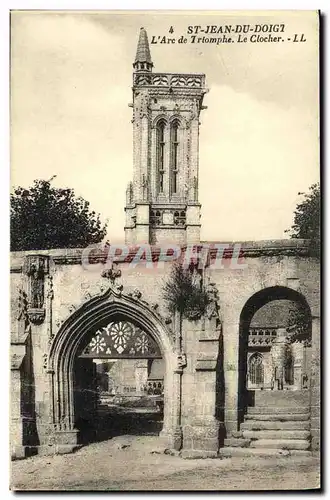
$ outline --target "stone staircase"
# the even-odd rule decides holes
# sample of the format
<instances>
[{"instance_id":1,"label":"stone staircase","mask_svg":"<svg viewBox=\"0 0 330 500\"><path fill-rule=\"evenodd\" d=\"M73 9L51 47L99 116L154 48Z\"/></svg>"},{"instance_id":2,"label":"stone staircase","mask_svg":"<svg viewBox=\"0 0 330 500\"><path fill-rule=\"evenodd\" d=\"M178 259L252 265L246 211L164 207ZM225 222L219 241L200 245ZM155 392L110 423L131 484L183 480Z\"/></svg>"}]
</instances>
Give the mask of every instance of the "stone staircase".
<instances>
[{"instance_id":1,"label":"stone staircase","mask_svg":"<svg viewBox=\"0 0 330 500\"><path fill-rule=\"evenodd\" d=\"M309 391L255 391L252 398L252 406L248 406L244 421L237 432L233 432L231 438L225 439L224 446L220 451L221 456L273 455L310 455L310 424Z\"/></svg>"}]
</instances>

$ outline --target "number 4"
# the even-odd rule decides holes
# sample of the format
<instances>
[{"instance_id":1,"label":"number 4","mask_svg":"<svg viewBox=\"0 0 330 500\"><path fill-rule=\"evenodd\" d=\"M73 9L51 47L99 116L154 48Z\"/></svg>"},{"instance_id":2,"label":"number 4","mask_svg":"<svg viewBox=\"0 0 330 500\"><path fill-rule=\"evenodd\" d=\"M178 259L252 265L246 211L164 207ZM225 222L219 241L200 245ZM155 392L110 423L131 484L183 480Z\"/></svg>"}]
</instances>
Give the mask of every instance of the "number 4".
<instances>
[{"instance_id":1,"label":"number 4","mask_svg":"<svg viewBox=\"0 0 330 500\"><path fill-rule=\"evenodd\" d=\"M169 33L173 33L174 31L173 26L171 26L169 30Z\"/></svg>"}]
</instances>

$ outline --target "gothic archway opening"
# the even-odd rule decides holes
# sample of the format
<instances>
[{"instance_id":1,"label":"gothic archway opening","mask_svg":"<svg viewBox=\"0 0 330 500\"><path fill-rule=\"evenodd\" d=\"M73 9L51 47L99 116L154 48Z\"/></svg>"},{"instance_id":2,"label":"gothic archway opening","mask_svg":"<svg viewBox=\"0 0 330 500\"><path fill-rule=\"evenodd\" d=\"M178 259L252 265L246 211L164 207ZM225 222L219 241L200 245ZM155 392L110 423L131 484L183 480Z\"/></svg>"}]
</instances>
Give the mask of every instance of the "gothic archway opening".
<instances>
[{"instance_id":1,"label":"gothic archway opening","mask_svg":"<svg viewBox=\"0 0 330 500\"><path fill-rule=\"evenodd\" d=\"M48 371L50 378L51 399L50 404L50 419L53 424L55 445L63 452L70 452L79 444L101 438L102 432L97 432L94 423L97 419L96 411L99 404L100 394L105 386L105 378L102 372L110 370L109 363L104 371L104 358L118 364L123 363L126 359L144 364L136 368L145 373L148 368L147 390L143 386L143 396L155 396L153 403L153 413L158 413L157 432L161 429L161 437L171 445L176 427L175 417L178 413L177 400L173 395L179 393L178 381L174 376L174 369L176 365L176 356L173 344L173 334L157 312L141 299L139 293L123 294L120 287L111 286L103 292L85 302L68 317L59 330L52 343L48 361ZM99 329L102 334L107 330L112 341L102 341L102 335L97 338ZM118 339L124 335L118 335L119 330L126 334L126 344ZM108 392L112 393L111 376L107 375L108 383ZM128 343L127 334L129 328L134 330ZM153 377L160 380L155 387ZM107 437L112 436L106 425ZM147 340L149 348L148 355L145 347ZM123 411L118 419L122 422ZM104 350L97 348L101 343ZM126 408L132 408L131 401ZM163 386L159 384L163 376ZM156 370L157 363L162 365ZM112 336L110 332L117 332ZM108 357L101 357L102 353ZM121 321L124 325L118 326Z\"/></svg>"},{"instance_id":2,"label":"gothic archway opening","mask_svg":"<svg viewBox=\"0 0 330 500\"><path fill-rule=\"evenodd\" d=\"M154 337L137 323L118 314L102 322L98 327L94 327L80 342L74 364L74 413L75 417L74 426L79 431L78 442L85 443L104 440L120 435L158 435L162 429L163 423L164 397L164 379L165 369L164 360L160 349Z\"/></svg>"},{"instance_id":3,"label":"gothic archway opening","mask_svg":"<svg viewBox=\"0 0 330 500\"><path fill-rule=\"evenodd\" d=\"M263 396L259 391L269 392L286 391L301 391L308 389L310 366L310 349L312 320L310 308L304 296L295 290L285 287L276 286L261 290L252 296L246 303L241 313L240 320L239 347L238 413L238 423L242 422L248 406L254 406L256 401L269 401L269 396Z\"/></svg>"}]
</instances>

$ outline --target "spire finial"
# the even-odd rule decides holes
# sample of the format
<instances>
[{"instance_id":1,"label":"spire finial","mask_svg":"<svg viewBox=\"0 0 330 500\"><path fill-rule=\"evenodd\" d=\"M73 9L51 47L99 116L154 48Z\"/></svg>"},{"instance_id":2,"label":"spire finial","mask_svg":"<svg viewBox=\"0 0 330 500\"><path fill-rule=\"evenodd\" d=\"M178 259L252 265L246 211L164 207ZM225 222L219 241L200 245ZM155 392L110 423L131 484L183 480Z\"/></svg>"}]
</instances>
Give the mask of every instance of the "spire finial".
<instances>
[{"instance_id":1,"label":"spire finial","mask_svg":"<svg viewBox=\"0 0 330 500\"><path fill-rule=\"evenodd\" d=\"M140 30L138 43L136 55L135 60L133 66L136 71L152 71L153 64L151 58L148 39L147 33L144 27L141 27Z\"/></svg>"}]
</instances>

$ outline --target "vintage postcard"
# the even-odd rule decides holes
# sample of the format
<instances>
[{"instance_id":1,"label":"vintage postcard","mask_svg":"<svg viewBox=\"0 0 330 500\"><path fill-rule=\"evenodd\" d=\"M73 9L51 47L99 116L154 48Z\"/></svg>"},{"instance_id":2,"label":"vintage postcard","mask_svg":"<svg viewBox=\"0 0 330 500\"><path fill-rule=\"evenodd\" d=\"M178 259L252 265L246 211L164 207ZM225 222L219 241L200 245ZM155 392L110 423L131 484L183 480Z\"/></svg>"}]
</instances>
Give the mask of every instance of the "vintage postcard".
<instances>
[{"instance_id":1,"label":"vintage postcard","mask_svg":"<svg viewBox=\"0 0 330 500\"><path fill-rule=\"evenodd\" d=\"M10 488L14 490L181 491L309 490L320 488L320 306L319 11L11 11L11 355L10 447L12 459Z\"/></svg>"}]
</instances>

